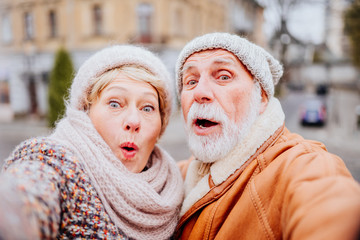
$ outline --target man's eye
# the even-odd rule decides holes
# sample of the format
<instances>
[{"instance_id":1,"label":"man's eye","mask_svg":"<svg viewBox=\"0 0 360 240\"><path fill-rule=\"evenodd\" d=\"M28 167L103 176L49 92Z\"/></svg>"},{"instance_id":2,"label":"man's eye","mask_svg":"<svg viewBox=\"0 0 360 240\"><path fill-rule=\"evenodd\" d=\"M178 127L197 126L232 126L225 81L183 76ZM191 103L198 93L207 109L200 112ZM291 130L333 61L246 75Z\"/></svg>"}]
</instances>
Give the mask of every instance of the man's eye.
<instances>
[{"instance_id":1,"label":"man's eye","mask_svg":"<svg viewBox=\"0 0 360 240\"><path fill-rule=\"evenodd\" d=\"M114 101L110 101L109 105L111 106L109 107L115 108L119 108L120 106L120 104Z\"/></svg>"},{"instance_id":2,"label":"man's eye","mask_svg":"<svg viewBox=\"0 0 360 240\"><path fill-rule=\"evenodd\" d=\"M146 112L150 112L154 110L155 109L151 106L145 106L142 110Z\"/></svg>"},{"instance_id":3,"label":"man's eye","mask_svg":"<svg viewBox=\"0 0 360 240\"><path fill-rule=\"evenodd\" d=\"M226 75L224 75L220 76L220 79L223 80L229 80L230 78L230 77Z\"/></svg>"}]
</instances>

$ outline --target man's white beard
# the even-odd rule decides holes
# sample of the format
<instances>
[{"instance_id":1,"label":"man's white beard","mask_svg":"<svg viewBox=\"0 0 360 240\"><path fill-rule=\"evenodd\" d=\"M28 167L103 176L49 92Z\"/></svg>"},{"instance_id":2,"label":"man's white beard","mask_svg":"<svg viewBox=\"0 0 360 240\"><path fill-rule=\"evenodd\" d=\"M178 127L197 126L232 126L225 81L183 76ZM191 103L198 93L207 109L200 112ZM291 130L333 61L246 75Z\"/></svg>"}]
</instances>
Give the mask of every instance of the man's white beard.
<instances>
[{"instance_id":1,"label":"man's white beard","mask_svg":"<svg viewBox=\"0 0 360 240\"><path fill-rule=\"evenodd\" d=\"M189 111L187 118L186 130L188 134L188 142L190 150L197 160L208 163L214 162L223 158L239 144L240 144L248 133L252 125L259 115L261 104L261 88L257 82L252 92L247 114L237 122L230 120L220 105L216 102L212 103L200 104L196 102L193 103ZM222 127L221 132L219 133L203 136L196 135L192 130L192 124L196 118L208 119L220 123Z\"/></svg>"}]
</instances>

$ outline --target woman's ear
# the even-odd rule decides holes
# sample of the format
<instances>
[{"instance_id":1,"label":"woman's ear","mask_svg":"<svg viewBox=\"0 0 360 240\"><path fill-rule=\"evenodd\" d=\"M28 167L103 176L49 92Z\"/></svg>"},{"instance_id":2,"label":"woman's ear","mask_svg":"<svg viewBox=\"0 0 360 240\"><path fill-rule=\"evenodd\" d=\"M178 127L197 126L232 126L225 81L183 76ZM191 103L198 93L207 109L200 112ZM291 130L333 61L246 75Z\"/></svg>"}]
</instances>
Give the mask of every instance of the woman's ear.
<instances>
[{"instance_id":1,"label":"woman's ear","mask_svg":"<svg viewBox=\"0 0 360 240\"><path fill-rule=\"evenodd\" d=\"M261 90L261 101L260 112L258 113L262 114L265 110L268 104L268 98L266 93L262 88Z\"/></svg>"}]
</instances>

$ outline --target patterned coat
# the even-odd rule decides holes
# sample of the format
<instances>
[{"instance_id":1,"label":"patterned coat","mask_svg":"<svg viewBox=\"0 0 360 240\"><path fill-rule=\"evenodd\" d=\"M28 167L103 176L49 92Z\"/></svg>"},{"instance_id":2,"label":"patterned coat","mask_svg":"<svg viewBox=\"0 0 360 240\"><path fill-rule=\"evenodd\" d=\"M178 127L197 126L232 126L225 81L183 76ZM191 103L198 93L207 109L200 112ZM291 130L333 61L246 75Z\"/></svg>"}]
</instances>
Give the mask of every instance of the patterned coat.
<instances>
[{"instance_id":1,"label":"patterned coat","mask_svg":"<svg viewBox=\"0 0 360 240\"><path fill-rule=\"evenodd\" d=\"M42 239L52 239L56 238L67 239L128 239L122 231L116 227L110 218L89 178L85 173L83 167L79 162L74 154L54 141L46 138L32 138L19 145L8 159L3 168L0 180L0 185L7 187L7 191L0 191L0 201L7 198L3 194L16 196L17 202L10 202L1 206L6 209L0 208L3 217L8 218L15 215L22 216L20 226L23 226L22 230L29 237L29 230L33 236L37 236ZM11 221L0 221L0 238L6 239L7 230L11 229ZM29 229L29 224L38 228ZM32 223L27 223L28 219L32 219Z\"/></svg>"}]
</instances>

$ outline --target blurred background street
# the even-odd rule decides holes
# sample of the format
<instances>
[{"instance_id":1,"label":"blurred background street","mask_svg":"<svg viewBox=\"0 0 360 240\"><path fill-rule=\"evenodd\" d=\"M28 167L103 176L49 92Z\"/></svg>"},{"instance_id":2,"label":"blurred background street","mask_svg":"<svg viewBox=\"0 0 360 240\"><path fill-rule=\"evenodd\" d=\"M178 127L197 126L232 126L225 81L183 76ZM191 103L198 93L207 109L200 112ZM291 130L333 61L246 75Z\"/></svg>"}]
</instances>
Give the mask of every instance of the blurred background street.
<instances>
[{"instance_id":1,"label":"blurred background street","mask_svg":"<svg viewBox=\"0 0 360 240\"><path fill-rule=\"evenodd\" d=\"M333 123L328 122L323 126L302 126L300 120L300 113L301 103L310 96L301 92L292 92L280 99L286 116L286 125L290 130L300 134L306 138L320 141L325 144L329 152L333 153L341 157L344 161L356 180L360 182L360 132L354 132L345 136L344 129L336 128L332 127ZM22 141L30 137L46 135L50 133L50 129L46 127L46 122L32 119L14 121L10 123L0 123L0 159L4 160L16 146ZM171 119L168 127L163 136L160 140L159 144L169 152L177 161L188 158L190 154L186 140L186 136L184 130L182 117L179 111L175 111Z\"/></svg>"},{"instance_id":2,"label":"blurred background street","mask_svg":"<svg viewBox=\"0 0 360 240\"><path fill-rule=\"evenodd\" d=\"M360 7L357 0L193 0L186 1L178 0L92 0L0 0L0 166L17 144L30 137L45 135L50 133L49 126L62 110L64 93L77 69L93 53L111 44L134 44L143 46L158 54L173 75L176 59L182 47L196 36L215 31L228 32L243 36L266 49L282 63L285 70L275 95L281 100L286 116L286 125L290 130L298 133L307 138L324 142L330 152L337 154L342 158L356 179L360 181L360 47ZM179 111L175 111L169 126L159 143L178 160L186 158L190 155L187 145L181 117Z\"/></svg>"}]
</instances>

